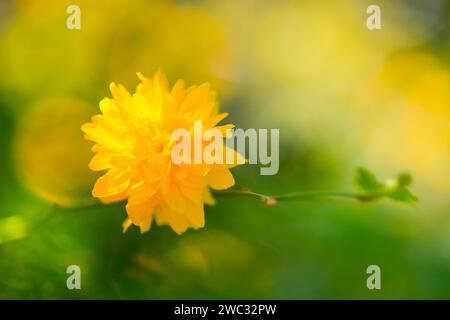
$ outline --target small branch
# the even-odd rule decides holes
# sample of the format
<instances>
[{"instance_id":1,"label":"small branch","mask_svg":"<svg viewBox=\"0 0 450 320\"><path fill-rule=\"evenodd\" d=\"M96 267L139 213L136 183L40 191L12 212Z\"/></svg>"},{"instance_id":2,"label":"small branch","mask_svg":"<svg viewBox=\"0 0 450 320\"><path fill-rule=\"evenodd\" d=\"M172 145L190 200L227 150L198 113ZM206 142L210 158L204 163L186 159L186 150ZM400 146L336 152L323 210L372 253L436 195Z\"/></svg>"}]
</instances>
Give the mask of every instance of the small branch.
<instances>
[{"instance_id":1,"label":"small branch","mask_svg":"<svg viewBox=\"0 0 450 320\"><path fill-rule=\"evenodd\" d=\"M329 192L301 192L291 193L273 196L263 194L254 192L246 189L233 189L231 190L219 191L215 191L213 195L222 196L243 196L253 198L258 200L269 206L273 206L279 201L306 200L329 199L347 199L359 201L371 201L382 196L378 194L368 195L368 194Z\"/></svg>"}]
</instances>

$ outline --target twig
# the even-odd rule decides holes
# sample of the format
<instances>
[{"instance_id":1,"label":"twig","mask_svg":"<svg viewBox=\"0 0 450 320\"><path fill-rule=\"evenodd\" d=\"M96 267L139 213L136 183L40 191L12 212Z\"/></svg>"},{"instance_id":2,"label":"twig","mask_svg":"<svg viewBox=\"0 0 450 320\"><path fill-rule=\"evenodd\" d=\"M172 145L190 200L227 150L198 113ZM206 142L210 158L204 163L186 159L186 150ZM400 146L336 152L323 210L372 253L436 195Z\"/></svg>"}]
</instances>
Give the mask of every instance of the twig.
<instances>
[{"instance_id":1,"label":"twig","mask_svg":"<svg viewBox=\"0 0 450 320\"><path fill-rule=\"evenodd\" d=\"M305 200L328 199L347 199L361 201L370 201L376 199L382 195L373 194L373 195L353 193L340 192L301 192L291 193L273 196L263 194L254 192L246 189L230 189L232 190L219 191L215 191L213 195L224 196L243 196L253 198L258 200L269 206L273 206L279 201Z\"/></svg>"}]
</instances>

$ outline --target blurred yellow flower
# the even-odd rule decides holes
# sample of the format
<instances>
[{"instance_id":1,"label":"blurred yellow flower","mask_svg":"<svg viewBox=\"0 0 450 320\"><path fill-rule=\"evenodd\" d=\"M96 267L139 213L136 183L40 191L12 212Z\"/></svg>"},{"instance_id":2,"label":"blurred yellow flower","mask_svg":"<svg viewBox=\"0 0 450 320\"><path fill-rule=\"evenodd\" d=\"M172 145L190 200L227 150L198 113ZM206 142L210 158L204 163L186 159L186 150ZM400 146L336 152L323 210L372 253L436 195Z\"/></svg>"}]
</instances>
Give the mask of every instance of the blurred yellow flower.
<instances>
[{"instance_id":1,"label":"blurred yellow flower","mask_svg":"<svg viewBox=\"0 0 450 320\"><path fill-rule=\"evenodd\" d=\"M234 179L229 170L235 164L176 164L172 161L171 152L176 143L170 136L175 129L183 128L192 132L195 121L202 121L204 131L212 127L224 132L232 125L216 126L228 113L218 113L218 106L214 94L207 83L185 89L184 81L180 80L170 89L165 76L158 71L151 80L138 73L141 82L137 87L136 92L132 96L122 85L110 84L112 99L106 97L99 103L102 114L91 117L93 121L82 126L86 138L95 142L92 150L96 153L88 165L93 170L109 170L95 182L92 194L104 203L108 203L128 199L126 209L128 216L123 225L124 231L132 224L139 226L142 233L148 231L154 217L158 225L169 225L176 232L181 234L188 228L200 228L204 226L204 203L215 204L208 188L225 189L234 185Z\"/></svg>"}]
</instances>

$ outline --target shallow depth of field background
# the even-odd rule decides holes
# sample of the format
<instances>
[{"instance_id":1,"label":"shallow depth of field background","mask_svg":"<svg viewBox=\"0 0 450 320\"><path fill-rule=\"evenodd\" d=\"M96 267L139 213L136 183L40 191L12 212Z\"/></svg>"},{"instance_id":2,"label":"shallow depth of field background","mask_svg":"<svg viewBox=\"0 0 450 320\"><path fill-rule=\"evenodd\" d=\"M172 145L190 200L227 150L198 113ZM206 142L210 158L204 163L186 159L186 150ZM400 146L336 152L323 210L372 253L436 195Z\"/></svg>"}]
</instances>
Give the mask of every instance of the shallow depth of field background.
<instances>
[{"instance_id":1,"label":"shallow depth of field background","mask_svg":"<svg viewBox=\"0 0 450 320\"><path fill-rule=\"evenodd\" d=\"M176 1L0 0L0 298L76 298L149 299L180 298L270 298L284 299L337 298L450 298L450 10L449 1L363 1ZM415 207L386 200L371 204L342 201L285 202L270 208L248 198L220 198L217 205L206 209L206 228L196 231L190 230L180 237L167 227L154 227L142 236L135 227L122 235L121 224L126 215L123 203L101 206L89 194L97 175L87 169L92 143L85 141L79 127L98 111L98 101L109 94L110 81L122 83L132 92L137 84L136 70L149 76L160 67L172 83L182 77L189 85L209 81L217 92L223 110L231 113L230 121L243 128L280 128L280 172L274 176L260 176L258 166L244 166L234 170L237 185L270 194L307 190L353 191L353 169L363 164L385 179L407 169L415 177L412 189L421 199ZM375 2L382 10L382 30L370 31L366 28L366 7ZM82 291L66 289L66 266L74 264L82 267ZM382 290L368 291L365 270L370 263L381 266ZM66 29L66 7L77 3L81 8L81 30Z\"/></svg>"}]
</instances>

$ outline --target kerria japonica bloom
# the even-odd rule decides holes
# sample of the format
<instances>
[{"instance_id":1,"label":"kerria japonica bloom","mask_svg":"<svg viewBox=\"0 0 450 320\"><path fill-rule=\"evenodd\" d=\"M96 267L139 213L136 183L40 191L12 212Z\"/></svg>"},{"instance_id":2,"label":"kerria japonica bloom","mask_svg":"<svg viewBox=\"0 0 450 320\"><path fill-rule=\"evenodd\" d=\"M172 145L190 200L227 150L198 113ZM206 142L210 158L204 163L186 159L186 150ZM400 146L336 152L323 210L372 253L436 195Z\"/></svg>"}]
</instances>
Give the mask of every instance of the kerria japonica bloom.
<instances>
[{"instance_id":1,"label":"kerria japonica bloom","mask_svg":"<svg viewBox=\"0 0 450 320\"><path fill-rule=\"evenodd\" d=\"M225 137L233 125L218 125L228 114L218 112L218 105L214 94L207 83L186 88L183 80L178 80L173 87L169 88L166 78L161 72L157 72L151 80L138 73L141 82L132 96L122 85L110 84L112 98L104 98L100 103L101 114L92 117L92 122L84 124L82 128L86 139L96 142L92 149L95 154L89 164L90 169L97 171L108 170L96 182L92 192L93 196L105 203L127 200L126 211L128 216L123 225L124 231L133 224L139 227L142 233L149 230L154 219L158 225L169 225L178 235L190 228L200 228L204 226L204 204L215 204L210 189L222 190L233 186L235 182L229 170L243 159L223 143L224 154L231 152L236 156L236 162L232 163L226 162L209 164L193 162L176 164L171 157L172 149L178 144L172 137L173 131L182 128L192 132L194 128L194 122L202 121L202 131L214 128L222 132ZM211 141L201 141L206 145Z\"/></svg>"}]
</instances>

